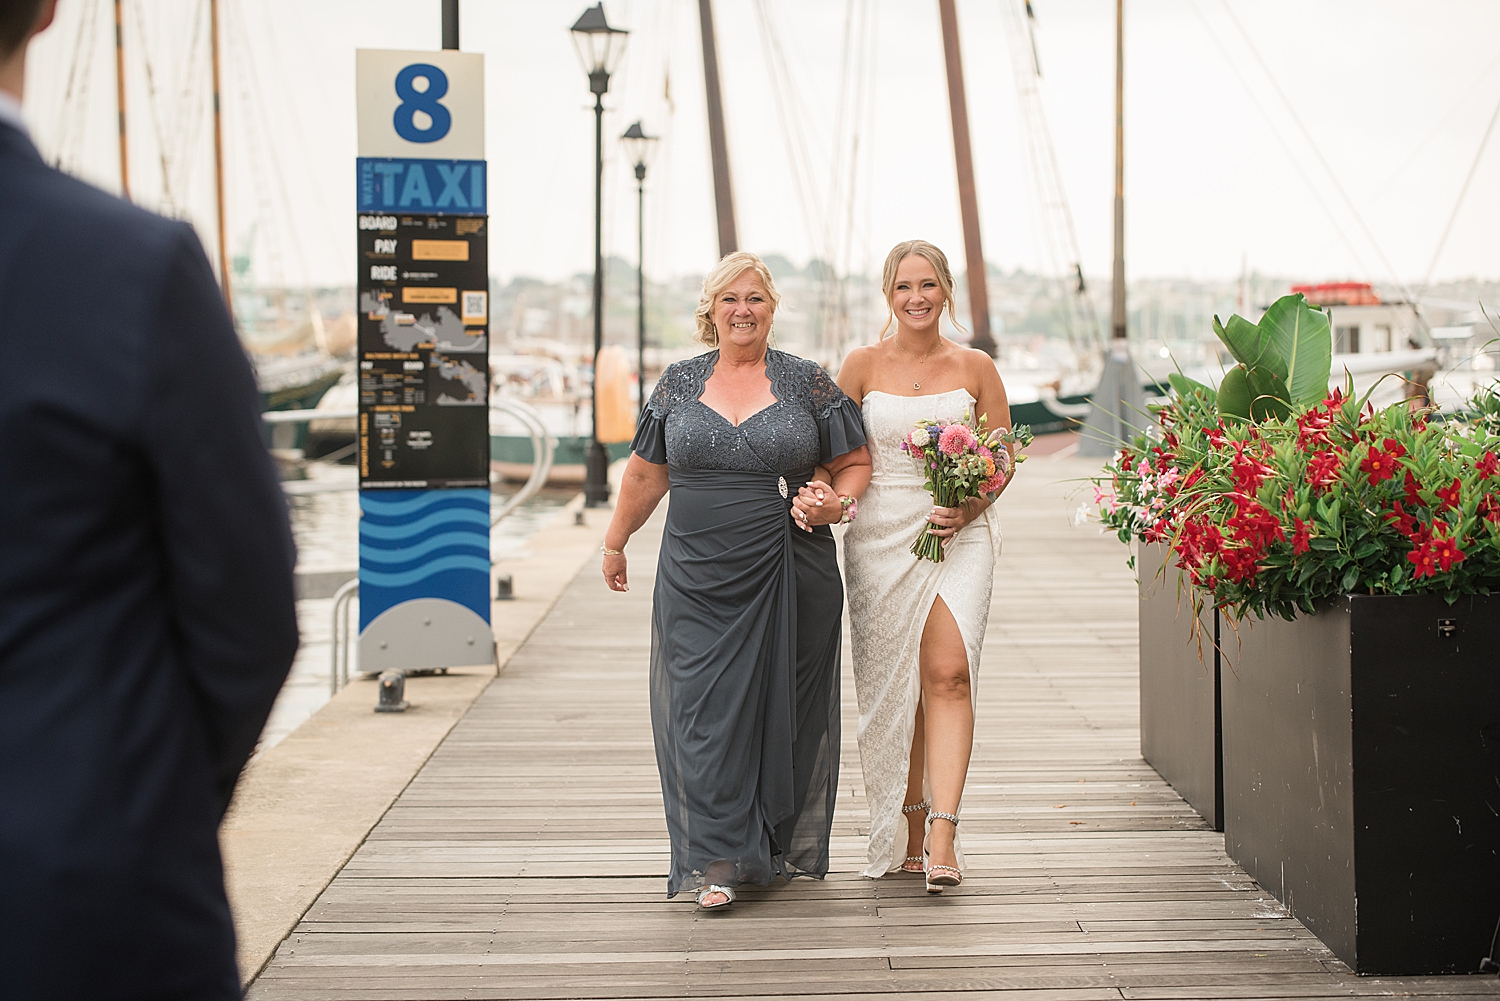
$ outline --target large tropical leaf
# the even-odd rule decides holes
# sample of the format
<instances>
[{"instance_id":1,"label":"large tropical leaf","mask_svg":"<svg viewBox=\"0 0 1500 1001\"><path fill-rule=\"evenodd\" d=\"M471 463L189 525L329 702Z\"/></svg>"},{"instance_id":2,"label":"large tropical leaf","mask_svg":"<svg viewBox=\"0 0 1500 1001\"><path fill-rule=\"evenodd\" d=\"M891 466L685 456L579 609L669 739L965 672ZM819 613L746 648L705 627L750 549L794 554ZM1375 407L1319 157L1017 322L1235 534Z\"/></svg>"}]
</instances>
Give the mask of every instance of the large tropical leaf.
<instances>
[{"instance_id":1,"label":"large tropical leaf","mask_svg":"<svg viewBox=\"0 0 1500 1001\"><path fill-rule=\"evenodd\" d=\"M1235 420L1260 422L1273 417L1284 420L1290 414L1285 383L1275 372L1266 367L1247 369L1243 366L1237 366L1227 372L1220 384L1217 399L1218 409L1221 415Z\"/></svg>"},{"instance_id":2,"label":"large tropical leaf","mask_svg":"<svg viewBox=\"0 0 1500 1001\"><path fill-rule=\"evenodd\" d=\"M1330 322L1327 314L1309 305L1301 293L1282 297L1272 304L1258 324L1258 329L1267 339L1270 354L1279 360L1278 373L1284 380L1290 403L1297 406L1313 406L1326 396L1331 365L1332 341Z\"/></svg>"},{"instance_id":3,"label":"large tropical leaf","mask_svg":"<svg viewBox=\"0 0 1500 1001\"><path fill-rule=\"evenodd\" d=\"M1286 385L1282 378L1269 368L1264 366L1250 369L1248 373L1247 384L1251 397L1249 410L1252 420L1259 422L1272 418L1285 419L1290 415L1291 409L1288 399L1289 393Z\"/></svg>"},{"instance_id":4,"label":"large tropical leaf","mask_svg":"<svg viewBox=\"0 0 1500 1001\"><path fill-rule=\"evenodd\" d=\"M1248 370L1241 365L1228 370L1221 381L1218 389L1217 402L1219 413L1224 417L1243 422L1250 420L1252 395L1248 380Z\"/></svg>"},{"instance_id":5,"label":"large tropical leaf","mask_svg":"<svg viewBox=\"0 0 1500 1001\"><path fill-rule=\"evenodd\" d=\"M1213 328L1216 334L1229 350L1234 358L1248 369L1266 363L1267 346L1265 338L1257 325L1235 314L1229 318L1227 325L1222 325L1215 314L1213 321Z\"/></svg>"},{"instance_id":6,"label":"large tropical leaf","mask_svg":"<svg viewBox=\"0 0 1500 1001\"><path fill-rule=\"evenodd\" d=\"M1203 394L1210 403L1214 402L1216 398L1215 390L1204 384L1176 372L1167 374L1168 381L1174 391L1180 396L1188 396L1195 392Z\"/></svg>"}]
</instances>

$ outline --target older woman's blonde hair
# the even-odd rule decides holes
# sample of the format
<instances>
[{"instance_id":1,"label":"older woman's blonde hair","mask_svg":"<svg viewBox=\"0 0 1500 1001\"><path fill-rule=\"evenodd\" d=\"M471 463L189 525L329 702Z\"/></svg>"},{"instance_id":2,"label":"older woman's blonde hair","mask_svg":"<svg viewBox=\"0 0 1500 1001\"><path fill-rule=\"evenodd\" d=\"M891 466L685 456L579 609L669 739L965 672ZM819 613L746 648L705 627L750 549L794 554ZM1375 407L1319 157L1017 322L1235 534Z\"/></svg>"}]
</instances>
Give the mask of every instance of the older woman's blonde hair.
<instances>
[{"instance_id":1,"label":"older woman's blonde hair","mask_svg":"<svg viewBox=\"0 0 1500 1001\"><path fill-rule=\"evenodd\" d=\"M954 301L954 283L948 260L940 248L924 240L908 240L897 244L889 253L884 264L882 278L882 291L888 306L888 317L877 338L883 339L895 318L894 309L891 303L899 267L902 261L913 255L922 257L932 265L944 298L940 313L946 311L954 326L967 332L957 319Z\"/></svg>"},{"instance_id":2,"label":"older woman's blonde hair","mask_svg":"<svg viewBox=\"0 0 1500 1001\"><path fill-rule=\"evenodd\" d=\"M755 254L744 251L736 251L725 256L705 277L695 315L696 324L695 339L709 347L717 347L718 335L712 316L714 304L718 295L746 270L753 270L761 279L772 307L773 314L780 301L771 272L762 260Z\"/></svg>"}]
</instances>

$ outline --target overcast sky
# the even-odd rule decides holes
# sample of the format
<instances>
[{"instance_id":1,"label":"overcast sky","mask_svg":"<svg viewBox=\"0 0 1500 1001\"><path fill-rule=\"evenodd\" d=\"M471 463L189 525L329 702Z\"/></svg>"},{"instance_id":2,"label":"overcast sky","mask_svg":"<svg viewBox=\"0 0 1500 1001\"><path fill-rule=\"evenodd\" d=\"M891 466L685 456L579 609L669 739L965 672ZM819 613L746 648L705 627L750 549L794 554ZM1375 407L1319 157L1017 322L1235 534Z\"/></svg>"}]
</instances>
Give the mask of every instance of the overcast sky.
<instances>
[{"instance_id":1,"label":"overcast sky","mask_svg":"<svg viewBox=\"0 0 1500 1001\"><path fill-rule=\"evenodd\" d=\"M1234 277L1242 268L1312 280L1332 278L1421 284L1500 98L1500 2L1471 0L1126 0L1126 259L1130 276ZM892 242L922 236L963 257L936 0L715 0L740 242L748 249L875 270ZM261 280L350 284L354 275L354 51L359 48L429 49L440 45L439 0L223 0L231 253L248 247ZM486 55L492 273L560 278L592 269L592 102L567 31L584 0L464 0L462 48ZM613 140L636 118L663 138L647 179L647 269L657 277L703 272L717 257L696 0L606 0L607 17L633 34L606 101L606 250L635 258L635 180ZM162 205L163 151L178 203L212 246L214 227L207 119L203 0L127 0L132 190L143 204ZM1114 3L1104 0L1034 0L1041 98L1086 272L1108 274L1111 240ZM1047 219L1031 169L1012 57L1021 0L958 0L985 256L1006 269L1048 267ZM104 187L118 190L111 5L107 0L61 0L58 23L32 47L26 108L42 150ZM1500 277L1500 136L1491 136L1433 275Z\"/></svg>"}]
</instances>

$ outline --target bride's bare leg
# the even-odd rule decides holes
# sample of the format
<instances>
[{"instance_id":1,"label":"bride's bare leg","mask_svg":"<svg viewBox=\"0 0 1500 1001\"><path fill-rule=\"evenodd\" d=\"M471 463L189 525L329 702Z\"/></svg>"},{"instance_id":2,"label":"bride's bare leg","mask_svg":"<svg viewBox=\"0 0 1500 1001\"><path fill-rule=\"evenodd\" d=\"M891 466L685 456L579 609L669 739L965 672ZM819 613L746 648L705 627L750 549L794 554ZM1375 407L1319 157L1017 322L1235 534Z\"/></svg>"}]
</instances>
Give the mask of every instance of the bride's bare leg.
<instances>
[{"instance_id":1,"label":"bride's bare leg","mask_svg":"<svg viewBox=\"0 0 1500 1001\"><path fill-rule=\"evenodd\" d=\"M924 714L920 699L916 710L913 742L911 748L908 781L903 804L917 804L923 800L923 783L925 752ZM908 827L908 841L905 853L906 858L920 858L923 853L922 844L925 831L926 810L904 814ZM920 863L912 863L908 871L921 871ZM903 868L908 868L907 863L903 862Z\"/></svg>"},{"instance_id":2,"label":"bride's bare leg","mask_svg":"<svg viewBox=\"0 0 1500 1001\"><path fill-rule=\"evenodd\" d=\"M925 720L925 756L933 811L957 814L964 787L972 749L974 721L967 650L954 617L940 597L934 603L923 630L919 660ZM950 821L934 820L927 846L932 864L954 866L958 865L953 845L956 828Z\"/></svg>"}]
</instances>

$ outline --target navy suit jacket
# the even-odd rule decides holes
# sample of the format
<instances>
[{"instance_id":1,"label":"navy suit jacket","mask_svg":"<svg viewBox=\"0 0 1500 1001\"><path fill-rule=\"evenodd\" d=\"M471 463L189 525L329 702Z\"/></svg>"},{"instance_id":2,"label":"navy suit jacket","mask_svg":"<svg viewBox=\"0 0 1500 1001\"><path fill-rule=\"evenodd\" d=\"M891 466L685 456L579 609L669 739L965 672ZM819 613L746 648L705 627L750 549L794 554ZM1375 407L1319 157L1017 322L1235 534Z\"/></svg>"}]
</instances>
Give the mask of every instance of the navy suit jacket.
<instances>
[{"instance_id":1,"label":"navy suit jacket","mask_svg":"<svg viewBox=\"0 0 1500 1001\"><path fill-rule=\"evenodd\" d=\"M0 998L239 998L231 920L223 883L216 829L296 651L294 553L284 498L261 438L257 389L206 257L192 229L133 207L48 167L22 133L0 123Z\"/></svg>"}]
</instances>

